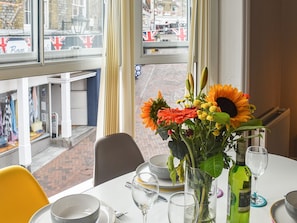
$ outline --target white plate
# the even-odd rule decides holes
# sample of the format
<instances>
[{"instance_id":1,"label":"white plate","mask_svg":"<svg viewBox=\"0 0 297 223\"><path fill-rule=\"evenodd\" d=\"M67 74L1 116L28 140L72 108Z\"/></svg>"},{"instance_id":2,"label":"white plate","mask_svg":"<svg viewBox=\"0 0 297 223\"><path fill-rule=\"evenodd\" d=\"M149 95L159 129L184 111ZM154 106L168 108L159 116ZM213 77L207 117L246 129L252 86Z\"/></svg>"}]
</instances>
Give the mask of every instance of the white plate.
<instances>
[{"instance_id":1,"label":"white plate","mask_svg":"<svg viewBox=\"0 0 297 223\"><path fill-rule=\"evenodd\" d=\"M276 223L296 223L297 221L296 219L296 221L292 218L289 215L286 210L285 205L285 200L283 199L276 202L271 206L270 210L271 216L273 221L271 222Z\"/></svg>"},{"instance_id":2,"label":"white plate","mask_svg":"<svg viewBox=\"0 0 297 223\"><path fill-rule=\"evenodd\" d=\"M38 210L31 218L29 222L30 223L52 223L51 219L50 210L51 204L48 205ZM101 201L100 202L101 204L100 209L100 213L99 218L96 223L114 223L115 221L115 214L113 209Z\"/></svg>"},{"instance_id":3,"label":"white plate","mask_svg":"<svg viewBox=\"0 0 297 223\"><path fill-rule=\"evenodd\" d=\"M182 183L176 182L176 183L174 186L171 180L169 180L159 179L159 186L163 191L164 193L164 190L169 190L169 192L173 190L182 190L184 188L184 184ZM145 172L150 172L149 166L148 162L147 162L140 164L136 169L136 173Z\"/></svg>"}]
</instances>

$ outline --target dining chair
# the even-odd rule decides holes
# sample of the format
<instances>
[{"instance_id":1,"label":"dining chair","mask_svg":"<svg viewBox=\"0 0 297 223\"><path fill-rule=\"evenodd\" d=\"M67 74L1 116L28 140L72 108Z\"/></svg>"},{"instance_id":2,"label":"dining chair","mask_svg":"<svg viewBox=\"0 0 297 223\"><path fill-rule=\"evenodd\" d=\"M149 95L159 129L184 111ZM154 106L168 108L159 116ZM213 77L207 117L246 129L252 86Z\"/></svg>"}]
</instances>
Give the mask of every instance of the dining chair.
<instances>
[{"instance_id":1,"label":"dining chair","mask_svg":"<svg viewBox=\"0 0 297 223\"><path fill-rule=\"evenodd\" d=\"M95 152L94 183L94 187L102 183L119 176L135 170L137 166L144 162L144 159L139 148L133 138L129 134L125 133L117 133L105 136L99 139L95 143Z\"/></svg>"},{"instance_id":2,"label":"dining chair","mask_svg":"<svg viewBox=\"0 0 297 223\"><path fill-rule=\"evenodd\" d=\"M17 165L12 165L7 167L0 169L0 222L28 223L32 215L38 210L45 205L50 204L47 196L40 185L31 173L25 168L21 166Z\"/></svg>"}]
</instances>

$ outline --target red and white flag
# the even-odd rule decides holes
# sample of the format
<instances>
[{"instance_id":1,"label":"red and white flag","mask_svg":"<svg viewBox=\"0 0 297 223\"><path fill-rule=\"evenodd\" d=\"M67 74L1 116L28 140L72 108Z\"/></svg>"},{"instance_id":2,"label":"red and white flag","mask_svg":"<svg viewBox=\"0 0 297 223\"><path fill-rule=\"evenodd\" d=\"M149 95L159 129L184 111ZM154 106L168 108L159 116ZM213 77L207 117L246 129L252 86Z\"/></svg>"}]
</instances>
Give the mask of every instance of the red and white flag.
<instances>
[{"instance_id":1,"label":"red and white flag","mask_svg":"<svg viewBox=\"0 0 297 223\"><path fill-rule=\"evenodd\" d=\"M7 53L6 52L7 43L9 39L8 37L0 37L0 50L1 48L0 54L2 50L3 53Z\"/></svg>"},{"instance_id":2,"label":"red and white flag","mask_svg":"<svg viewBox=\"0 0 297 223\"><path fill-rule=\"evenodd\" d=\"M93 40L95 36L93 35L89 35L85 36L80 36L80 38L83 42L84 47L85 45L85 48L92 48L93 42Z\"/></svg>"},{"instance_id":3,"label":"red and white flag","mask_svg":"<svg viewBox=\"0 0 297 223\"><path fill-rule=\"evenodd\" d=\"M176 35L178 38L178 40L183 41L185 41L187 38L187 30L182 27L179 27L179 29L172 29L172 30Z\"/></svg>"},{"instance_id":4,"label":"red and white flag","mask_svg":"<svg viewBox=\"0 0 297 223\"><path fill-rule=\"evenodd\" d=\"M149 42L155 41L155 37L154 37L157 33L157 31L145 31L147 32L143 32L143 40Z\"/></svg>"},{"instance_id":5,"label":"red and white flag","mask_svg":"<svg viewBox=\"0 0 297 223\"><path fill-rule=\"evenodd\" d=\"M56 51L57 50L61 50L62 46L64 45L63 42L65 39L65 37L63 36L53 36L55 37L50 37L50 40L53 45Z\"/></svg>"}]
</instances>

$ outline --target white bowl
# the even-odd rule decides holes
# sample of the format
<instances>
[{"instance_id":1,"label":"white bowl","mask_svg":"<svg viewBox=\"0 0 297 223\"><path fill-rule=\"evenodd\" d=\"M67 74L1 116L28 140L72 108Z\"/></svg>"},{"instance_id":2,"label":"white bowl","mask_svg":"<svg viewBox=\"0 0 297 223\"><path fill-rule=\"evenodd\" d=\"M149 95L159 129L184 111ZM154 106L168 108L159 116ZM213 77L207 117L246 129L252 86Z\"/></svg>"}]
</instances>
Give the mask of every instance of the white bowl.
<instances>
[{"instance_id":1,"label":"white bowl","mask_svg":"<svg viewBox=\"0 0 297 223\"><path fill-rule=\"evenodd\" d=\"M296 220L297 218L297 191L292 191L288 193L285 197L285 206L288 213L292 218Z\"/></svg>"},{"instance_id":2,"label":"white bowl","mask_svg":"<svg viewBox=\"0 0 297 223\"><path fill-rule=\"evenodd\" d=\"M170 179L170 174L167 166L168 154L159 154L161 155L156 155L150 158L149 161L149 168L152 173L156 174L158 178L163 179Z\"/></svg>"},{"instance_id":3,"label":"white bowl","mask_svg":"<svg viewBox=\"0 0 297 223\"><path fill-rule=\"evenodd\" d=\"M51 206L51 218L53 223L95 223L99 217L100 203L98 199L93 196L85 194L72 194L74 195L69 195L61 198L54 202Z\"/></svg>"}]
</instances>

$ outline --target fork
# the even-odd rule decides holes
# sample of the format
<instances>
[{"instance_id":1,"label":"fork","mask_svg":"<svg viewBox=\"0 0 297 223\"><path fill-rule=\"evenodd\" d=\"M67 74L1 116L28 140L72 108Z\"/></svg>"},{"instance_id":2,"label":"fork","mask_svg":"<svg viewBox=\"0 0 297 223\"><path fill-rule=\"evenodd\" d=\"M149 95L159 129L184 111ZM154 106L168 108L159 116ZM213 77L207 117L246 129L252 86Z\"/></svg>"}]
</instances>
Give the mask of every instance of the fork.
<instances>
[{"instance_id":1,"label":"fork","mask_svg":"<svg viewBox=\"0 0 297 223\"><path fill-rule=\"evenodd\" d=\"M127 214L129 212L122 212L114 211L115 213L116 218L119 218Z\"/></svg>"},{"instance_id":2,"label":"fork","mask_svg":"<svg viewBox=\"0 0 297 223\"><path fill-rule=\"evenodd\" d=\"M163 202L168 202L166 198L160 195L158 195L158 200L165 201ZM131 182L126 182L125 187L129 188L130 190L132 186Z\"/></svg>"}]
</instances>

